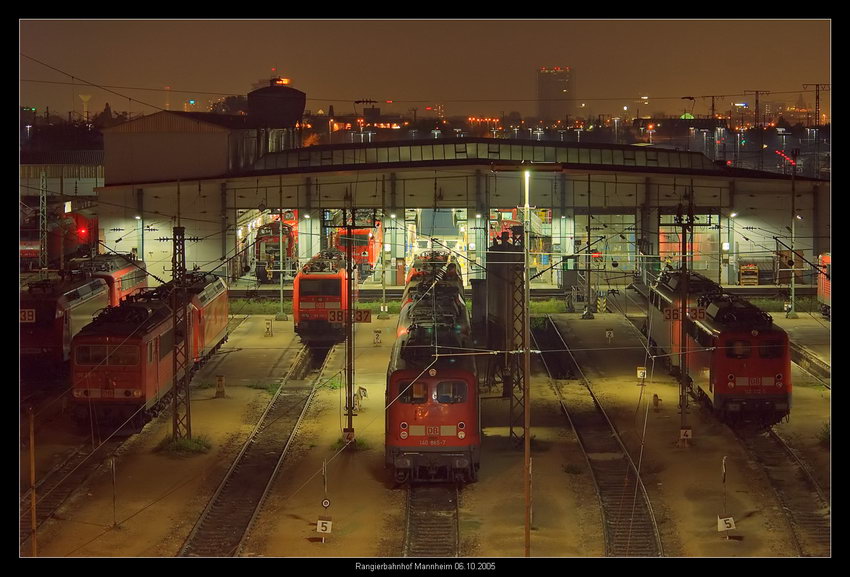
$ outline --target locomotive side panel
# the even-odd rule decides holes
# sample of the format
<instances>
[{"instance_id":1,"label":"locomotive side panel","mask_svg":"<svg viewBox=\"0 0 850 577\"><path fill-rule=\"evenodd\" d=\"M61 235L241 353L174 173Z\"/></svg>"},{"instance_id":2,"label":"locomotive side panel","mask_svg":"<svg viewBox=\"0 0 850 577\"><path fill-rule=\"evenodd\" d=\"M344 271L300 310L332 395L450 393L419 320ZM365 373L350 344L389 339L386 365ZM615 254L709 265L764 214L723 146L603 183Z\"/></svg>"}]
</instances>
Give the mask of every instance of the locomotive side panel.
<instances>
[{"instance_id":1,"label":"locomotive side panel","mask_svg":"<svg viewBox=\"0 0 850 577\"><path fill-rule=\"evenodd\" d=\"M821 311L828 319L831 315L831 253L824 253L819 256L819 262L820 270L817 277L817 299L821 306Z\"/></svg>"},{"instance_id":2,"label":"locomotive side panel","mask_svg":"<svg viewBox=\"0 0 850 577\"><path fill-rule=\"evenodd\" d=\"M137 427L157 413L176 382L173 364L175 334L171 305L171 284L131 296L117 307L110 307L84 328L74 340L72 372L77 417L86 423L90 417L96 425L120 425L130 417ZM212 275L200 273L189 275L191 299L187 312L189 366L181 369L178 378L186 371L193 371L197 364L226 337L227 313L227 293L221 280ZM214 335L207 341L207 335Z\"/></svg>"},{"instance_id":3,"label":"locomotive side panel","mask_svg":"<svg viewBox=\"0 0 850 577\"><path fill-rule=\"evenodd\" d=\"M689 311L685 319L678 315L681 298L674 290L678 285L675 272L667 272L659 283L651 288L649 317L650 337L667 353L677 358L680 350L678 341L683 322L686 326L685 352L692 391L722 420L729 423L754 423L764 426L778 422L789 415L791 402L790 352L787 333L773 324L771 316L744 300L720 291L696 274L693 298L689 298Z\"/></svg>"},{"instance_id":4,"label":"locomotive side panel","mask_svg":"<svg viewBox=\"0 0 850 577\"><path fill-rule=\"evenodd\" d=\"M78 278L59 281L47 281L31 284L27 290L20 293L20 347L22 371L27 374L67 369L66 364L70 358L72 338L90 321L96 313L109 305L109 295L105 281L100 279L88 280Z\"/></svg>"}]
</instances>

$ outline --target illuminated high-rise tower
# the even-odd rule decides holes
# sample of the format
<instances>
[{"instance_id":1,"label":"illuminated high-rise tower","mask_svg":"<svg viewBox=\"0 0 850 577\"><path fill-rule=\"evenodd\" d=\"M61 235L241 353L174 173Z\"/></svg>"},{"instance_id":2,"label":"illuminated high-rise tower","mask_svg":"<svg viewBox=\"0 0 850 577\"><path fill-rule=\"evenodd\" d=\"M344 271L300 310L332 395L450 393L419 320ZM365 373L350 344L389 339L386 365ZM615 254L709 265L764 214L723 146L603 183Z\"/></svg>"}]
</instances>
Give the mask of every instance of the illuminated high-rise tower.
<instances>
[{"instance_id":1,"label":"illuminated high-rise tower","mask_svg":"<svg viewBox=\"0 0 850 577\"><path fill-rule=\"evenodd\" d=\"M574 75L570 66L563 67L542 67L538 69L537 78L538 117L542 120L548 120L552 121L565 120L567 116L575 114L575 100L576 96Z\"/></svg>"}]
</instances>

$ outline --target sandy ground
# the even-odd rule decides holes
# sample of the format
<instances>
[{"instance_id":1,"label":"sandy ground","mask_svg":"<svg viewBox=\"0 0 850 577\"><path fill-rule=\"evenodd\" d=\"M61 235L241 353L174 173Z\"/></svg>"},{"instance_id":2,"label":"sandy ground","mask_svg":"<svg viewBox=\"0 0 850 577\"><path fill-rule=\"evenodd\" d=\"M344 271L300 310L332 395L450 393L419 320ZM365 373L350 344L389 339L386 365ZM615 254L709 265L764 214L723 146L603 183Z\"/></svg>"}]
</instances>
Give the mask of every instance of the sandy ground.
<instances>
[{"instance_id":1,"label":"sandy ground","mask_svg":"<svg viewBox=\"0 0 850 577\"><path fill-rule=\"evenodd\" d=\"M602 362L590 378L641 467L661 528L667 557L780 557L793 555L786 523L757 466L748 459L729 431L694 406L687 416L696 436L690 448L677 448L680 419L676 406L677 388L671 377L659 375L646 387L638 387L635 380L617 379ZM343 399L340 389L323 388L316 397L291 456L285 462L241 555L255 557L398 557L401 553L404 494L394 487L383 465L383 386L390 343L373 344L365 330L358 337L356 382L369 390L355 421L357 448L340 450ZM105 467L39 531L39 557L168 557L176 554L270 395L228 376L227 398L215 398L215 387L193 390L192 414L195 431L209 438L213 449L207 454L175 459L153 449L170 431L170 419L162 416L129 442L118 458L115 478ZM550 382L540 376L534 382L532 419L533 517L531 531L532 557L602 557L602 530L597 498L583 457L556 403ZM523 450L512 445L507 428L508 400L485 399L482 407L483 439L480 481L463 489L460 503L463 556L493 558L524 557ZM818 445L817 435L829 413L830 393L814 386L796 386L792 421L779 426L780 432L802 452L828 487L829 452ZM717 515L734 516L737 527L729 540L717 531ZM320 515L332 518L332 532L323 539L315 528ZM395 317L373 325L391 336ZM721 483L721 460L727 456L727 484ZM654 393L663 400L657 411L650 402ZM61 453L61 441L56 441L52 455ZM221 364L215 370L234 370Z\"/></svg>"}]
</instances>

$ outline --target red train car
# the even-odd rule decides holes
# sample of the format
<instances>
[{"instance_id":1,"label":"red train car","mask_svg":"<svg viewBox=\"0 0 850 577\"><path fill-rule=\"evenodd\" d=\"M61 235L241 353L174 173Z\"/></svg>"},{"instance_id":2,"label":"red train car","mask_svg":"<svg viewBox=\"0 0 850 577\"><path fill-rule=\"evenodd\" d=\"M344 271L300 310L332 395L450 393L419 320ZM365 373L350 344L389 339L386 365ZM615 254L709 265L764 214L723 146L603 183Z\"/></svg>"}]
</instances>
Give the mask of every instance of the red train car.
<instances>
[{"instance_id":1,"label":"red train car","mask_svg":"<svg viewBox=\"0 0 850 577\"><path fill-rule=\"evenodd\" d=\"M407 286L388 368L386 392L385 466L392 470L396 482L473 482L477 480L480 463L480 401L474 357L469 352L469 316L463 297L462 283L448 274L450 264L446 263L440 270L446 275L422 273L415 276Z\"/></svg>"},{"instance_id":2,"label":"red train car","mask_svg":"<svg viewBox=\"0 0 850 577\"><path fill-rule=\"evenodd\" d=\"M59 223L53 223L48 227L46 240L48 268L57 269L63 265L64 261L77 255L86 254L91 251L91 247L97 244L98 221L96 217L90 218L78 213L69 213L63 216ZM31 218L21 226L19 238L19 267L22 272L39 269L40 245L40 232L36 218Z\"/></svg>"},{"instance_id":3,"label":"red train car","mask_svg":"<svg viewBox=\"0 0 850 577\"><path fill-rule=\"evenodd\" d=\"M452 262L456 264L456 258L447 250L425 250L416 255L405 279L405 284L408 285L414 276L430 271L436 271L447 263ZM455 265L453 274L461 275L459 268Z\"/></svg>"},{"instance_id":4,"label":"red train car","mask_svg":"<svg viewBox=\"0 0 850 577\"><path fill-rule=\"evenodd\" d=\"M817 299L821 307L822 314L827 318L831 318L831 253L824 253L819 256L819 270L817 278Z\"/></svg>"},{"instance_id":5,"label":"red train car","mask_svg":"<svg viewBox=\"0 0 850 577\"><path fill-rule=\"evenodd\" d=\"M257 229L256 242L254 246L255 266L256 277L260 283L268 283L279 281L280 273L274 271L287 270L287 266L294 268L297 264L296 245L296 235L292 225L284 221L282 233L284 246L282 252L280 247L281 243L281 222L276 220L261 226Z\"/></svg>"},{"instance_id":6,"label":"red train car","mask_svg":"<svg viewBox=\"0 0 850 577\"><path fill-rule=\"evenodd\" d=\"M748 302L736 296L714 292L708 292L699 297L685 322L687 335L685 349L692 392L723 421L732 424L754 424L760 426L769 426L787 418L790 413L792 388L790 352L787 333L775 324L770 315ZM653 286L652 291L660 294L666 291L667 284ZM665 303L675 295L665 294L655 302ZM678 349L668 348L663 350L677 357Z\"/></svg>"},{"instance_id":7,"label":"red train car","mask_svg":"<svg viewBox=\"0 0 850 577\"><path fill-rule=\"evenodd\" d=\"M19 306L20 320L20 359L22 375L27 376L64 370L65 363L69 360L73 337L99 312L109 306L109 290L104 279L96 279L83 275L72 275L65 278L32 282L20 294Z\"/></svg>"},{"instance_id":8,"label":"red train car","mask_svg":"<svg viewBox=\"0 0 850 577\"><path fill-rule=\"evenodd\" d=\"M331 343L340 342L345 339L345 324L348 307L348 269L345 254L333 249L320 251L298 271L293 282L293 314L295 331L303 342L310 344ZM357 291L357 270L353 271L352 290ZM352 297L356 301L356 293Z\"/></svg>"},{"instance_id":9,"label":"red train car","mask_svg":"<svg viewBox=\"0 0 850 577\"><path fill-rule=\"evenodd\" d=\"M108 253L110 254L100 254L89 257L80 257L71 259L65 267L68 272L80 271L89 275L94 278L101 278L106 282L110 292L110 306L118 306L121 300L148 286L145 262L138 260L131 254Z\"/></svg>"},{"instance_id":10,"label":"red train car","mask_svg":"<svg viewBox=\"0 0 850 577\"><path fill-rule=\"evenodd\" d=\"M382 223L377 221L374 228L351 228L351 239L352 257L361 279L371 275L381 256L383 241L383 230ZM335 235L333 244L336 249L347 255L348 242L347 231L342 230Z\"/></svg>"},{"instance_id":11,"label":"red train car","mask_svg":"<svg viewBox=\"0 0 850 577\"><path fill-rule=\"evenodd\" d=\"M71 363L74 411L79 422L102 426L121 426L129 422L130 429L137 429L158 412L167 401L174 385L173 354L175 334L171 306L172 282L156 288L138 292L123 300L118 307L110 307L79 332L73 340L73 353ZM211 273L188 273L190 301L188 309L190 376L227 339L228 303L227 287L220 278Z\"/></svg>"},{"instance_id":12,"label":"red train car","mask_svg":"<svg viewBox=\"0 0 850 577\"><path fill-rule=\"evenodd\" d=\"M650 346L670 352L680 350L681 336L681 307L684 288L684 275L678 270L662 272L658 280L649 292L649 301L652 306L642 331L649 339ZM719 284L696 272L689 271L687 292L689 316L696 314L698 298L708 294L721 294L722 288ZM675 354L663 357L663 361L674 374L678 372L680 364L680 357Z\"/></svg>"}]
</instances>

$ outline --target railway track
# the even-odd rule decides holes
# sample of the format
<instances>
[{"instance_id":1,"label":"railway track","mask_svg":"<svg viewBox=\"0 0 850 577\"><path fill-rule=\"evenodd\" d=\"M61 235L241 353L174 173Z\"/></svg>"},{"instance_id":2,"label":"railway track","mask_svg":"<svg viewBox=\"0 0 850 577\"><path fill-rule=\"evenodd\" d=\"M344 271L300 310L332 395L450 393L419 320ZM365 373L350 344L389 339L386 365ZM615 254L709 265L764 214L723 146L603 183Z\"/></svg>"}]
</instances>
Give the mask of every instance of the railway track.
<instances>
[{"instance_id":1,"label":"railway track","mask_svg":"<svg viewBox=\"0 0 850 577\"><path fill-rule=\"evenodd\" d=\"M51 471L36 484L36 529L48 519L54 516L62 504L122 445L126 437L107 439L92 451L80 447L63 462ZM32 491L28 488L20 497L20 511L19 518L20 538L19 542L22 551L31 538L32 530L31 508L32 504Z\"/></svg>"},{"instance_id":2,"label":"railway track","mask_svg":"<svg viewBox=\"0 0 850 577\"><path fill-rule=\"evenodd\" d=\"M772 428L766 431L751 433L735 430L736 434L748 451L761 465L767 476L788 521L799 555L805 557L831 557L830 538L831 534L830 525L831 513L828 496L814 479L807 466Z\"/></svg>"},{"instance_id":3,"label":"railway track","mask_svg":"<svg viewBox=\"0 0 850 577\"><path fill-rule=\"evenodd\" d=\"M315 350L304 346L254 429L190 533L178 554L182 557L210 557L237 556L242 545L269 491L277 472L287 455L293 439L314 395L319 379L313 379L312 384L301 386L289 385L290 380L301 379L304 373L312 369L320 375L329 349Z\"/></svg>"},{"instance_id":4,"label":"railway track","mask_svg":"<svg viewBox=\"0 0 850 577\"><path fill-rule=\"evenodd\" d=\"M662 543L651 504L637 469L614 427L594 394L590 384L581 372L579 365L551 319L547 315L545 325L532 328L532 339L551 378L562 409L577 436L591 472L600 502L605 538L605 551L607 556L658 557L663 555ZM581 377L578 381L564 381L575 376Z\"/></svg>"},{"instance_id":5,"label":"railway track","mask_svg":"<svg viewBox=\"0 0 850 577\"><path fill-rule=\"evenodd\" d=\"M407 515L403 552L404 557L459 557L458 499L460 490L453 484L441 484L437 485L409 485L406 511Z\"/></svg>"}]
</instances>

